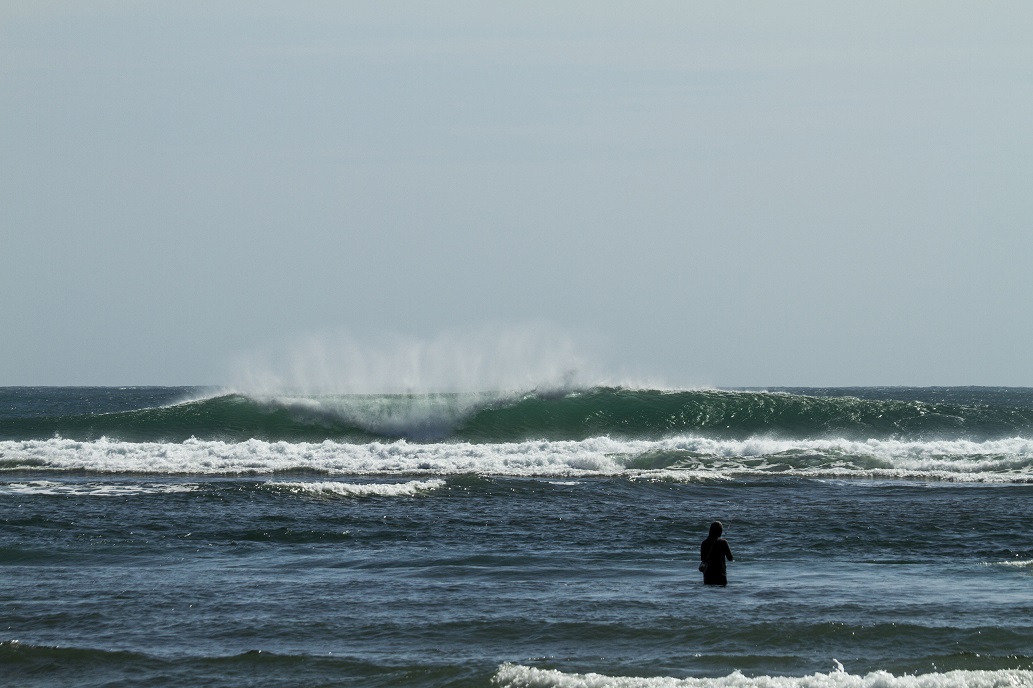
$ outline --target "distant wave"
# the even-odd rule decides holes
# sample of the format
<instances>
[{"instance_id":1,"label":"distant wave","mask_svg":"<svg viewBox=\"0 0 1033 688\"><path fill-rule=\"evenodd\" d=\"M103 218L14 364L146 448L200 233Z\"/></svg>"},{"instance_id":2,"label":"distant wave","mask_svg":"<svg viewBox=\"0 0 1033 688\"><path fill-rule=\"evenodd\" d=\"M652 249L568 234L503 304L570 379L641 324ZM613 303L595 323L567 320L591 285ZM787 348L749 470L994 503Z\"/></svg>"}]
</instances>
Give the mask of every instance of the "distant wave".
<instances>
[{"instance_id":1,"label":"distant wave","mask_svg":"<svg viewBox=\"0 0 1033 688\"><path fill-rule=\"evenodd\" d=\"M1033 437L1033 408L1026 406L808 395L783 392L707 390L683 391L602 388L511 396L466 393L406 395L249 396L230 393L165 406L110 413L1 419L0 439L15 440L62 438L89 441L105 438L130 442L182 442L192 438L236 442L252 439L293 442L341 441L358 443L399 439L418 441L516 442L535 439L576 441L603 436L631 439L653 439L692 434L718 439L743 439L755 437L802 439L968 440L977 442L1015 437Z\"/></svg>"}]
</instances>

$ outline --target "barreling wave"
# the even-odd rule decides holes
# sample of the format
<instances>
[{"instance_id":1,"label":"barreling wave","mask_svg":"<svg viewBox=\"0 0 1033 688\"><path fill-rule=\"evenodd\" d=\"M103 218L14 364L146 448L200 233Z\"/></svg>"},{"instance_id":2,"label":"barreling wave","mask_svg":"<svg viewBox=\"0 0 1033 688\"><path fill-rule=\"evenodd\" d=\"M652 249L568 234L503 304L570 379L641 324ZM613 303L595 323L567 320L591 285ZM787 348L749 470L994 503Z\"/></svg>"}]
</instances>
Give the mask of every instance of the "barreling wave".
<instances>
[{"instance_id":1,"label":"barreling wave","mask_svg":"<svg viewBox=\"0 0 1033 688\"><path fill-rule=\"evenodd\" d=\"M580 440L603 436L630 439L652 439L691 434L721 439L770 438L815 439L819 438L982 441L1015 437L1033 437L1033 404L997 404L813 395L782 392L708 390L680 391L595 388L584 390L517 396L474 394L275 396L252 397L233 392L166 406L109 413L0 419L0 439L15 440L62 438L89 441L104 438L129 442L182 442L191 438L234 442L256 439L267 441L316 442L324 440L363 442L403 439L414 441L518 442L528 440Z\"/></svg>"},{"instance_id":2,"label":"barreling wave","mask_svg":"<svg viewBox=\"0 0 1033 688\"><path fill-rule=\"evenodd\" d=\"M228 441L238 441L252 438L293 441L316 441L328 438L371 439L376 436L344 418L321 412L316 407L306 410L299 406L253 399L239 394L226 394L157 407L107 413L54 416L41 416L0 420L0 439L40 439L57 436L85 441L109 438L130 442L181 442L191 438L218 439Z\"/></svg>"}]
</instances>

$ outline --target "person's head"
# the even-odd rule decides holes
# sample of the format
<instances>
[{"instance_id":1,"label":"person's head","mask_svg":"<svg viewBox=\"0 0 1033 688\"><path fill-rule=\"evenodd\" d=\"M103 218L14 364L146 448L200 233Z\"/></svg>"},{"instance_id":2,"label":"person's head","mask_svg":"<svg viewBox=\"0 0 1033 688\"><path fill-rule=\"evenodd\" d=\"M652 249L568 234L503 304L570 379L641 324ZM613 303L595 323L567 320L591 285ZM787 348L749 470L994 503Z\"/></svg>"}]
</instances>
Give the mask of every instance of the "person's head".
<instances>
[{"instance_id":1,"label":"person's head","mask_svg":"<svg viewBox=\"0 0 1033 688\"><path fill-rule=\"evenodd\" d=\"M723 526L720 521L715 521L710 525L709 536L711 538L719 538L723 532Z\"/></svg>"}]
</instances>

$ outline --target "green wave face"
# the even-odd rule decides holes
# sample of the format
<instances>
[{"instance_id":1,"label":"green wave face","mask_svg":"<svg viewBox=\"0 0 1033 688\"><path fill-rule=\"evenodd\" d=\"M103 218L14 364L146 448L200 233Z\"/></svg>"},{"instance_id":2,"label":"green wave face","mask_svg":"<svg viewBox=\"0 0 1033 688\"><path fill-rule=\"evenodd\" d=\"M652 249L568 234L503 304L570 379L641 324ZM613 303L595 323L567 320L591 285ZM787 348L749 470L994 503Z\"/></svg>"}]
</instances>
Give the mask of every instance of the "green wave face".
<instances>
[{"instance_id":1,"label":"green wave face","mask_svg":"<svg viewBox=\"0 0 1033 688\"><path fill-rule=\"evenodd\" d=\"M852 439L879 438L955 438L984 439L1027 434L1033 427L1033 408L993 407L914 401L862 399L855 397L822 397L777 392L701 391L672 392L602 388L555 397L528 397L504 407L485 409L461 424L456 435L476 441L508 441L538 437L551 440L578 439L602 435L644 439L684 434L697 434L725 438L743 438L759 435L790 438L841 437Z\"/></svg>"},{"instance_id":2,"label":"green wave face","mask_svg":"<svg viewBox=\"0 0 1033 688\"><path fill-rule=\"evenodd\" d=\"M262 397L228 394L163 406L106 413L0 419L0 440L48 439L55 436L85 441L105 438L133 442L180 442L191 438L229 441L260 440L299 442L337 441L366 442L381 440L499 442L530 440L578 440L601 436L642 439L690 435L732 439L759 436L796 439L834 437L853 439L969 439L974 441L1033 435L1033 394L1024 395L1019 403L995 406L954 400L829 396L785 392L708 390L674 391L596 388L553 394L528 394L518 398L487 394L287 396Z\"/></svg>"},{"instance_id":3,"label":"green wave face","mask_svg":"<svg viewBox=\"0 0 1033 688\"><path fill-rule=\"evenodd\" d=\"M233 441L252 439L299 441L319 441L329 438L369 439L372 435L333 416L317 413L296 411L288 406L263 403L238 394L232 394L161 407L100 414L47 417L0 421L0 439L44 439L55 436L85 441L102 438L135 442L181 442L191 438Z\"/></svg>"}]
</instances>

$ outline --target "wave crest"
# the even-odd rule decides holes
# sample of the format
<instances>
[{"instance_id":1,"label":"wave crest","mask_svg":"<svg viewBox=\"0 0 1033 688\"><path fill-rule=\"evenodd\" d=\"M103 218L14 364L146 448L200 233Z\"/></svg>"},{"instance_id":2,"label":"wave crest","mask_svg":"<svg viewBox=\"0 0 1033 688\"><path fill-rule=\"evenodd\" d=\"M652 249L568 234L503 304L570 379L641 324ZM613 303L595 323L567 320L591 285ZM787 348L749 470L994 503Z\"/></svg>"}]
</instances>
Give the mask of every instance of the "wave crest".
<instances>
[{"instance_id":1,"label":"wave crest","mask_svg":"<svg viewBox=\"0 0 1033 688\"><path fill-rule=\"evenodd\" d=\"M885 671L877 671L863 675L852 675L840 670L824 674L819 673L802 677L768 676L748 677L737 671L725 677L713 678L631 677L608 676L595 673L567 673L551 669L542 669L506 663L500 666L492 680L493 685L512 688L1000 688L1033 685L1033 671L1013 669L991 670L959 670L940 673L896 676Z\"/></svg>"},{"instance_id":2,"label":"wave crest","mask_svg":"<svg viewBox=\"0 0 1033 688\"><path fill-rule=\"evenodd\" d=\"M0 439L44 439L56 436L90 441L105 437L127 441L181 442L193 438L228 441L260 440L296 442L331 440L353 442L401 439L420 441L517 442L531 440L581 440L602 436L630 439L653 439L691 435L723 440L744 440L757 437L815 441L831 438L861 442L869 440L978 442L1033 436L1033 394L1025 406L976 404L725 390L669 391L602 387L598 388L513 394L500 392L375 395L292 395L250 396L226 393L172 405L113 413L0 419Z\"/></svg>"},{"instance_id":3,"label":"wave crest","mask_svg":"<svg viewBox=\"0 0 1033 688\"><path fill-rule=\"evenodd\" d=\"M400 483L374 483L370 484L338 482L272 482L266 483L267 487L295 493L322 496L331 495L353 497L384 496L390 497L407 496L417 496L439 488L445 485L445 481L441 479L422 480L416 480Z\"/></svg>"},{"instance_id":4,"label":"wave crest","mask_svg":"<svg viewBox=\"0 0 1033 688\"><path fill-rule=\"evenodd\" d=\"M444 442L427 444L404 441L357 443L326 441L315 443L252 440L229 442L192 439L179 443L140 443L106 440L86 442L64 439L0 442L0 471L76 471L99 473L194 475L267 475L287 472L350 476L393 475L446 476L465 474L524 477L624 476L635 479L696 480L723 480L776 477L918 479L964 482L1033 482L1033 441L1020 438L976 443L969 441L906 442L898 441L805 440L797 441L752 438L733 440L679 436L660 440L625 440L603 436L575 441L538 440L507 443Z\"/></svg>"}]
</instances>

